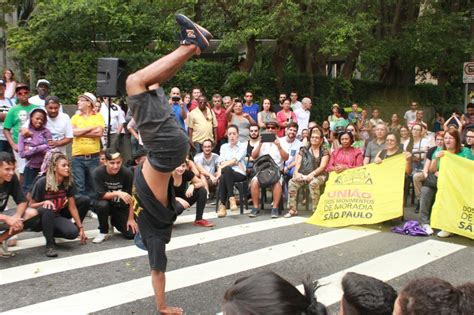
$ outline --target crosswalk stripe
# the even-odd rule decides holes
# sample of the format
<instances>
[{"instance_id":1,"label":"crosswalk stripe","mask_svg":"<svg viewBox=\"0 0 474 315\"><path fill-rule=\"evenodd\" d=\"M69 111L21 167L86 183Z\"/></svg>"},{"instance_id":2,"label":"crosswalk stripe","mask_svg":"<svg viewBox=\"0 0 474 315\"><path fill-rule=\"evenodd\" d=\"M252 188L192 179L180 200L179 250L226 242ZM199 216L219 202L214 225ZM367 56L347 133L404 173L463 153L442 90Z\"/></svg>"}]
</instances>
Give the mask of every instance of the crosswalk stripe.
<instances>
[{"instance_id":1,"label":"crosswalk stripe","mask_svg":"<svg viewBox=\"0 0 474 315\"><path fill-rule=\"evenodd\" d=\"M111 249L83 254L62 258L34 263L5 269L0 271L0 285L31 279L56 273L122 260L147 255L146 251L139 249L134 245L124 247ZM167 251L173 250L196 245L203 244L228 238L240 236L252 233L303 223L306 219L302 217L293 217L289 219L282 219L276 220L272 219L211 230L199 233L190 234L173 238L167 246Z\"/></svg>"},{"instance_id":2,"label":"crosswalk stripe","mask_svg":"<svg viewBox=\"0 0 474 315\"><path fill-rule=\"evenodd\" d=\"M45 240L42 236L40 237L36 237L25 239L20 239L17 245L8 249L12 251L18 251L22 250L36 247L45 246ZM177 220L176 220L175 224L183 224L193 222L195 219L195 213L190 215L186 215L178 216ZM91 239L98 235L99 232L97 228L93 230L89 230L85 232L87 237ZM204 219L217 219L217 214L214 212L206 212L202 215ZM78 241L78 239L70 240L58 238L56 241L58 243L64 243ZM236 216L240 214L239 212L229 212L227 216Z\"/></svg>"},{"instance_id":3,"label":"crosswalk stripe","mask_svg":"<svg viewBox=\"0 0 474 315\"><path fill-rule=\"evenodd\" d=\"M467 247L465 246L434 240L428 240L423 242L373 259L341 271L320 279L317 281L323 286L318 289L316 293L318 301L328 306L337 302L341 299L343 293L340 284L343 276L348 272L354 272L374 277L383 281L388 281L416 269L428 264ZM303 285L296 287L303 293Z\"/></svg>"},{"instance_id":4,"label":"crosswalk stripe","mask_svg":"<svg viewBox=\"0 0 474 315\"><path fill-rule=\"evenodd\" d=\"M378 233L381 231L357 227L350 227L296 240L289 242L268 247L250 252L167 272L167 286L166 291L171 291L213 280L230 275L275 263L332 246ZM153 296L153 290L150 283L150 277L144 277L138 279L124 282L75 294L39 303L8 311L3 314L23 314L27 313L44 314L55 314L58 310L62 313L84 314L105 309L126 303Z\"/></svg>"}]
</instances>

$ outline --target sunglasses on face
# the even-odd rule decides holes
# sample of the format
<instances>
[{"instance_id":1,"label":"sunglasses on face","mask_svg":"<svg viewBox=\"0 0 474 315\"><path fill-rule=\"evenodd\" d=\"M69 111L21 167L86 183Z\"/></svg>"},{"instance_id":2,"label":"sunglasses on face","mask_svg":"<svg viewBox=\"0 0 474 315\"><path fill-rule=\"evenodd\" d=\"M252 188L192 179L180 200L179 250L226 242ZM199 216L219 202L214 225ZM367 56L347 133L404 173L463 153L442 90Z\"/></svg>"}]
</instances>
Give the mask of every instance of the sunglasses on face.
<instances>
[{"instance_id":1,"label":"sunglasses on face","mask_svg":"<svg viewBox=\"0 0 474 315\"><path fill-rule=\"evenodd\" d=\"M20 96L27 95L30 93L28 92L18 92L17 94Z\"/></svg>"},{"instance_id":2,"label":"sunglasses on face","mask_svg":"<svg viewBox=\"0 0 474 315\"><path fill-rule=\"evenodd\" d=\"M275 127L268 127L266 129L270 130L274 130L277 128Z\"/></svg>"}]
</instances>

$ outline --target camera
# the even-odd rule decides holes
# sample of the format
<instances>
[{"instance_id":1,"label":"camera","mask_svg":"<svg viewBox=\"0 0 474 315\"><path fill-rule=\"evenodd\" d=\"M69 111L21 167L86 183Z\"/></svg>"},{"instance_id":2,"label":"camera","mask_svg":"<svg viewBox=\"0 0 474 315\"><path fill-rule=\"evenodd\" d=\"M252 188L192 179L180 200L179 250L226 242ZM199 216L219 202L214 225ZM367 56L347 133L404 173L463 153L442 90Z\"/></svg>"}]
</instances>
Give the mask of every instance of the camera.
<instances>
[{"instance_id":1,"label":"camera","mask_svg":"<svg viewBox=\"0 0 474 315\"><path fill-rule=\"evenodd\" d=\"M174 102L178 102L182 99L178 96L174 96L170 99Z\"/></svg>"}]
</instances>

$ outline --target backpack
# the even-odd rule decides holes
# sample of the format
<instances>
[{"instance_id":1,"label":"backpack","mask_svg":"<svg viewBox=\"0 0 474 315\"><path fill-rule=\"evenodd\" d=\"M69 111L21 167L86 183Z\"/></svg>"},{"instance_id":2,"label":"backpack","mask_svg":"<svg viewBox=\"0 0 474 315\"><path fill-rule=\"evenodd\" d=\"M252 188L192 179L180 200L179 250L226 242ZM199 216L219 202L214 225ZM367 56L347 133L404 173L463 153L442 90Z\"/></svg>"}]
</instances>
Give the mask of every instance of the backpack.
<instances>
[{"instance_id":1,"label":"backpack","mask_svg":"<svg viewBox=\"0 0 474 315\"><path fill-rule=\"evenodd\" d=\"M267 154L260 157L254 161L253 171L258 180L261 187L263 188L270 187L278 181L281 177L281 173L280 169L273 159L270 155Z\"/></svg>"}]
</instances>

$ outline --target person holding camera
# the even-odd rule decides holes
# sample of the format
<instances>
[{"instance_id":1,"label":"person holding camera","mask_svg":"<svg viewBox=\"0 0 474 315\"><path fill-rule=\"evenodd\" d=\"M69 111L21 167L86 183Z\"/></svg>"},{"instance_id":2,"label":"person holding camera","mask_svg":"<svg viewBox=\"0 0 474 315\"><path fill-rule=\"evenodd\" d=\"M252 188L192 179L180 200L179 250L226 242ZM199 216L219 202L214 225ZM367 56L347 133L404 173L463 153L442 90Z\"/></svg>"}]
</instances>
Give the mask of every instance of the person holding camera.
<instances>
[{"instance_id":1,"label":"person holding camera","mask_svg":"<svg viewBox=\"0 0 474 315\"><path fill-rule=\"evenodd\" d=\"M187 120L188 112L187 108L184 103L181 99L180 90L178 87L173 87L170 92L170 102L172 106L175 117L179 125L185 130L186 130L186 126L185 122L186 118Z\"/></svg>"},{"instance_id":2,"label":"person holding camera","mask_svg":"<svg viewBox=\"0 0 474 315\"><path fill-rule=\"evenodd\" d=\"M262 133L261 140L252 152L252 158L256 159L265 155L269 155L279 168L281 170L283 169L283 165L286 160L288 160L289 155L286 147L282 146L279 139L276 136L279 125L277 121L270 121L266 123L266 133ZM261 184L257 176L254 176L251 181L250 185L251 189L251 195L253 203L253 207L249 216L252 217L257 217L259 214L259 205L260 207L259 199ZM282 196L282 178L281 178L271 185L273 194L273 206L271 212L271 217L276 219L279 215L278 206Z\"/></svg>"}]
</instances>

